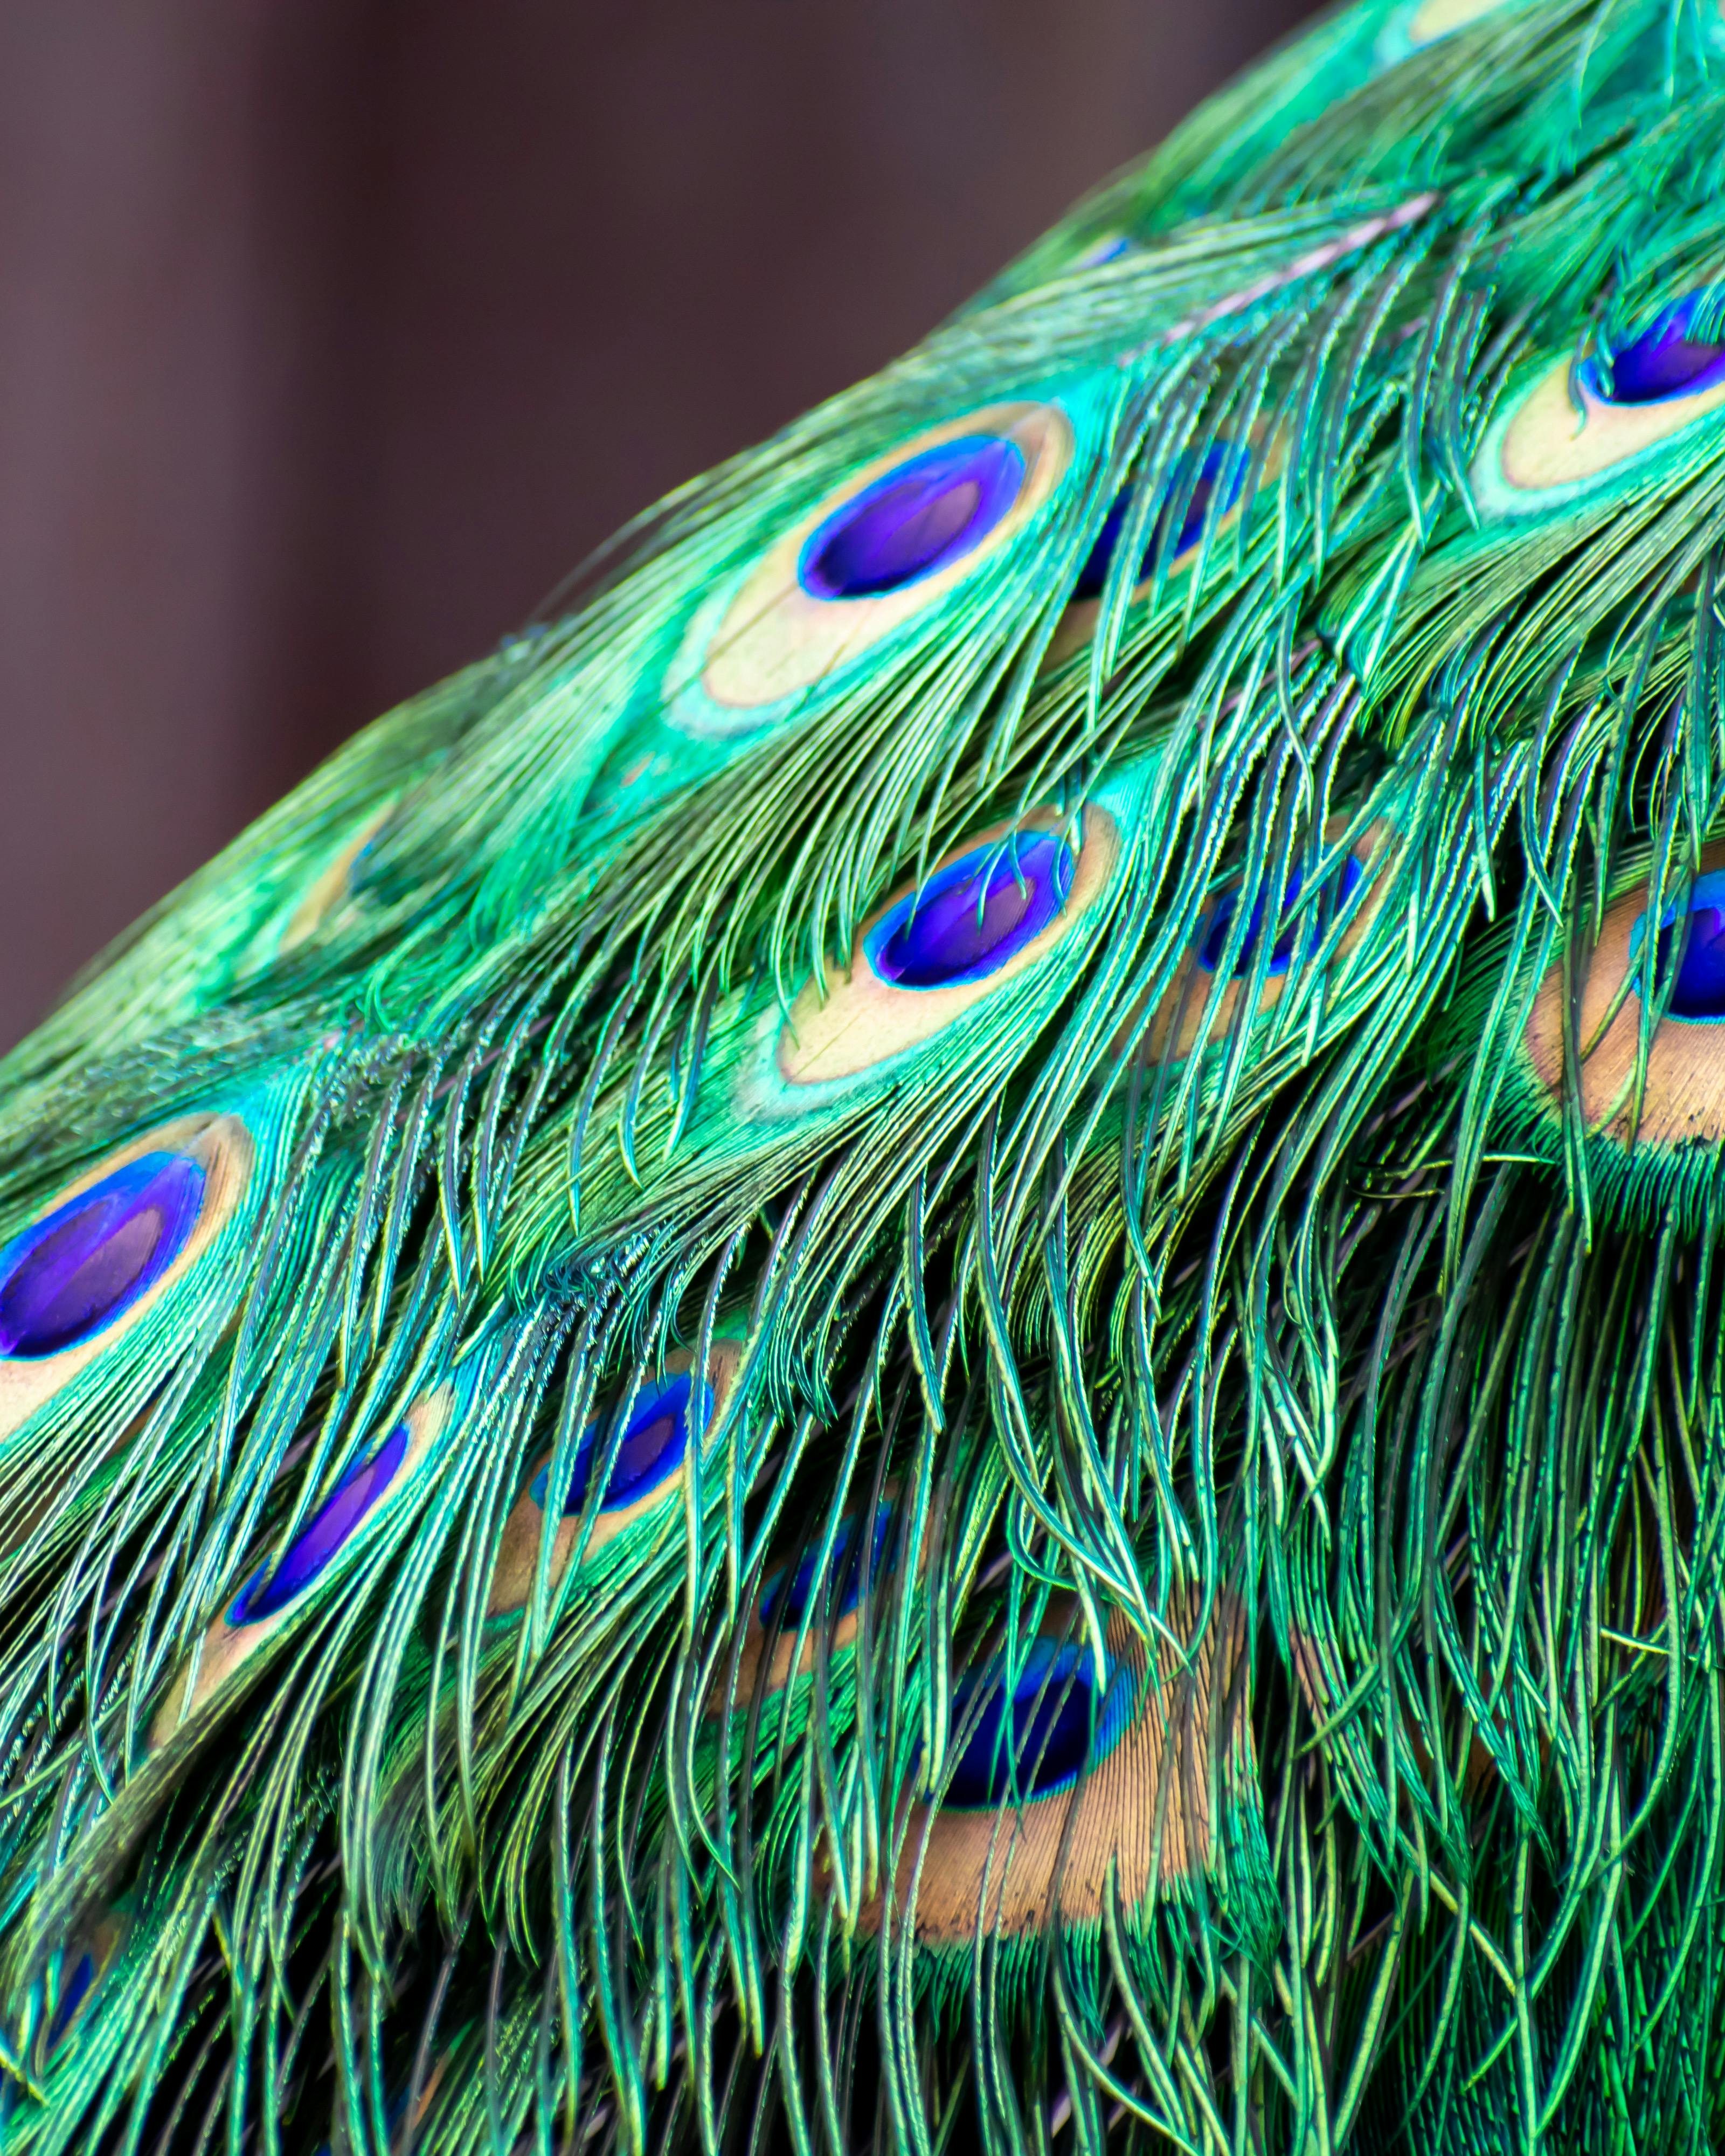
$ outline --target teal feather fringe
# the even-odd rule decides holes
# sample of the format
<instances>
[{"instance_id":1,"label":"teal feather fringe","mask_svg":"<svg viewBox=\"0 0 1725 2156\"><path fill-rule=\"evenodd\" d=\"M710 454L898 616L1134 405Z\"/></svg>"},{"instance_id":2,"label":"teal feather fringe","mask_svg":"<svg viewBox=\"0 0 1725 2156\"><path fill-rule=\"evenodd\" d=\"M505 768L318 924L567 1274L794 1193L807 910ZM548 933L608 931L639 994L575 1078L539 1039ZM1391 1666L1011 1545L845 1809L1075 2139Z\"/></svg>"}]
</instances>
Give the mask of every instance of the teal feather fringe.
<instances>
[{"instance_id":1,"label":"teal feather fringe","mask_svg":"<svg viewBox=\"0 0 1725 2156\"><path fill-rule=\"evenodd\" d=\"M1692 0L1360 0L1269 58L1056 228L916 351L639 519L550 618L363 734L100 961L0 1075L0 2151L952 2153L1704 2150L1725 2138L1725 25ZM819 567L865 505L977 454L902 573Z\"/></svg>"}]
</instances>

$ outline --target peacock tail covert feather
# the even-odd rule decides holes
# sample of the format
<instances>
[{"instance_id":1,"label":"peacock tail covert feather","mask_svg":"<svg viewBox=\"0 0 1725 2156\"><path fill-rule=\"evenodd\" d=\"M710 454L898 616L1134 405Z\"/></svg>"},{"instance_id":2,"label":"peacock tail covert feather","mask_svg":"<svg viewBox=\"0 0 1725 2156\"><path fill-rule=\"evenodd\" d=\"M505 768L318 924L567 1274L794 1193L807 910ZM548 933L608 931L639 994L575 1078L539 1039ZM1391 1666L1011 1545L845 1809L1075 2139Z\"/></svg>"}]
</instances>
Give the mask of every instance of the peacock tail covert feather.
<instances>
[{"instance_id":1,"label":"peacock tail covert feather","mask_svg":"<svg viewBox=\"0 0 1725 2156\"><path fill-rule=\"evenodd\" d=\"M1707 2151L1725 2143L1725 16L1715 0L1360 0L1276 53L1091 200L903 360L657 506L593 563L566 605L360 737L110 952L7 1064L0 1103L0 2151L459 2156L1052 2156Z\"/></svg>"}]
</instances>

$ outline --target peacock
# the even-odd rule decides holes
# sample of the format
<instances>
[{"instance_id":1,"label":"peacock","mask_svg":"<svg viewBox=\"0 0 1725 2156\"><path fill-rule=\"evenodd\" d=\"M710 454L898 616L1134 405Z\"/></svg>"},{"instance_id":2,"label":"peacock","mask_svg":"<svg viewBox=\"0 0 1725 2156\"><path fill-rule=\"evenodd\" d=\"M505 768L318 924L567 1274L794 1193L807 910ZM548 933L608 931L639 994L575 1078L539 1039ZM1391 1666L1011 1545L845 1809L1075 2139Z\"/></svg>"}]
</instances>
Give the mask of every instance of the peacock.
<instances>
[{"instance_id":1,"label":"peacock","mask_svg":"<svg viewBox=\"0 0 1725 2156\"><path fill-rule=\"evenodd\" d=\"M1250 70L887 369L658 504L495 653L365 731L110 951L6 1062L0 1094L0 2152L176 2156L1051 2156L1707 2151L1725 2144L1725 15L1715 0L1354 0Z\"/></svg>"}]
</instances>

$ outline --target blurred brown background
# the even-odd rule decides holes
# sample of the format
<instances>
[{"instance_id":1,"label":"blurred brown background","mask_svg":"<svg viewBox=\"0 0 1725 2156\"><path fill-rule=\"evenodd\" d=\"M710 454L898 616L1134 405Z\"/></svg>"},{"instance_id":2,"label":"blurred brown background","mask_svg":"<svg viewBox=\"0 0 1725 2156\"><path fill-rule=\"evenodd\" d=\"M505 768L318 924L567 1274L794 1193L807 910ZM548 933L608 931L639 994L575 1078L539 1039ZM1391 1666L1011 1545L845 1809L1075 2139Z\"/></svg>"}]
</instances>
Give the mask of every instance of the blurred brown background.
<instances>
[{"instance_id":1,"label":"blurred brown background","mask_svg":"<svg viewBox=\"0 0 1725 2156\"><path fill-rule=\"evenodd\" d=\"M912 342L1086 187L1142 147L1306 11L1292 0L14 0L0 9L0 1047L27 1029L71 971L362 721L507 633L594 542L670 485L755 439Z\"/></svg>"}]
</instances>

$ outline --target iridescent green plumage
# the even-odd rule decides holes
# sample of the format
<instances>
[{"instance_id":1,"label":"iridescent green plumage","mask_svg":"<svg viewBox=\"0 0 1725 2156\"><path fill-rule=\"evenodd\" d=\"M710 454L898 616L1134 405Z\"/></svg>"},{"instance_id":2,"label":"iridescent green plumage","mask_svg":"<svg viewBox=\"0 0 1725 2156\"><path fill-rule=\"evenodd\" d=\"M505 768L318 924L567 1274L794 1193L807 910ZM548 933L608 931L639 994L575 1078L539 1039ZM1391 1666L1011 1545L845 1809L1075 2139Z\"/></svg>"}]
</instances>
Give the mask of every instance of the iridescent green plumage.
<instances>
[{"instance_id":1,"label":"iridescent green plumage","mask_svg":"<svg viewBox=\"0 0 1725 2156\"><path fill-rule=\"evenodd\" d=\"M1204 110L900 363L662 505L595 565L578 603L365 734L141 927L11 1059L0 1115L0 2148L989 2150L1705 2149L1723 2133L1725 1308L1714 1263L1725 1139L1724 831L1725 26L1689 3L1373 1L1315 28ZM827 570L887 496L925 538L915 573ZM202 1193L195 1229L125 1208L162 1160Z\"/></svg>"}]
</instances>

